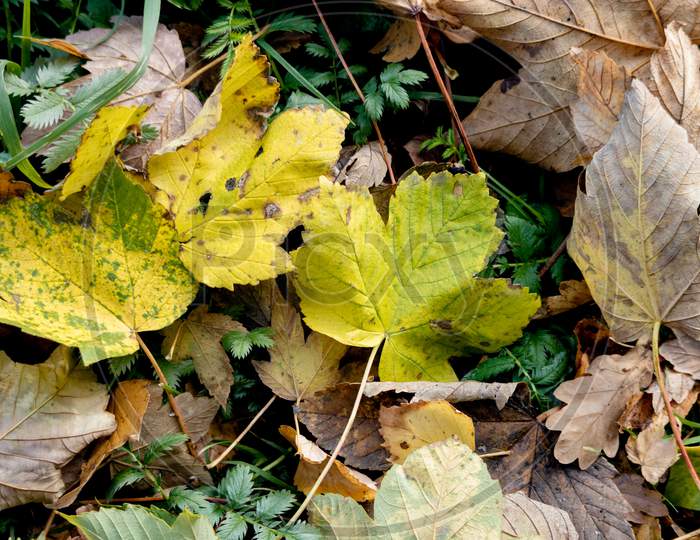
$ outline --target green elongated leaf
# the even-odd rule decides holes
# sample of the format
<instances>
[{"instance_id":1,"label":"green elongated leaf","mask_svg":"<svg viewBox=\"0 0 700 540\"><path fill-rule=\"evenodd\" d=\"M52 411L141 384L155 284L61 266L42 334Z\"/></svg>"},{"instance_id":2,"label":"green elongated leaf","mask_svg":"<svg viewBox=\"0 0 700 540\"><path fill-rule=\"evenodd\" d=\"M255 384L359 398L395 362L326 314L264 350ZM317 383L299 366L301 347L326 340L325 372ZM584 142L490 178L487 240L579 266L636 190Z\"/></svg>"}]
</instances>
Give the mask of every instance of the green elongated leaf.
<instances>
[{"instance_id":1,"label":"green elongated leaf","mask_svg":"<svg viewBox=\"0 0 700 540\"><path fill-rule=\"evenodd\" d=\"M89 540L216 540L217 537L206 517L194 514L187 510L181 513L170 526L141 506L125 505L124 509L110 508L103 508L95 512L88 512L73 516L61 514L67 521L78 528L83 535Z\"/></svg>"},{"instance_id":2,"label":"green elongated leaf","mask_svg":"<svg viewBox=\"0 0 700 540\"><path fill-rule=\"evenodd\" d=\"M46 337L67 345L80 347L84 362L89 363L105 358L125 355L139 348L134 332L161 329L181 315L195 296L196 284L178 259L174 230L143 190L129 179L114 161L110 161L92 185L86 199L82 216L75 216L54 201L31 194L11 200L0 208L0 321L21 327L25 332Z\"/></svg>"},{"instance_id":3,"label":"green elongated leaf","mask_svg":"<svg viewBox=\"0 0 700 540\"><path fill-rule=\"evenodd\" d=\"M347 345L373 347L385 340L379 368L380 376L384 381L427 380L455 380L455 374L448 362L449 357L472 351L494 352L518 338L523 327L539 305L538 297L501 279L481 279L473 276L484 268L487 258L499 243L503 233L495 227L495 200L488 195L484 175L454 175L441 171L425 180L414 172L401 182L391 203L388 223L384 225L367 190L353 192L322 179L320 198L312 205L313 215L306 220L305 245L294 253L297 289L307 325Z\"/></svg>"},{"instance_id":4,"label":"green elongated leaf","mask_svg":"<svg viewBox=\"0 0 700 540\"><path fill-rule=\"evenodd\" d=\"M92 371L80 366L69 348L58 347L46 362L34 365L15 363L4 353L0 351L0 401L5 405L0 412L0 453L3 457L0 469L0 509L31 502L54 503L65 487L61 468L92 441L113 432L116 426L114 416L105 410L109 399L107 388L97 383Z\"/></svg>"},{"instance_id":5,"label":"green elongated leaf","mask_svg":"<svg viewBox=\"0 0 700 540\"><path fill-rule=\"evenodd\" d=\"M310 521L321 529L324 538L362 538L376 540L402 539L418 540L438 538L496 540L501 538L501 529L503 497L498 482L491 478L484 463L464 444L454 438L425 446L411 453L402 465L394 465L385 476L377 492L374 504L374 519L370 518L362 507L352 499L335 495L315 496L310 506Z\"/></svg>"},{"instance_id":6,"label":"green elongated leaf","mask_svg":"<svg viewBox=\"0 0 700 540\"><path fill-rule=\"evenodd\" d=\"M665 491L665 495L672 504L685 508L700 511L700 491L698 491L685 463L681 460L676 463L671 467L668 481ZM696 470L700 470L700 447L685 447Z\"/></svg>"}]
</instances>

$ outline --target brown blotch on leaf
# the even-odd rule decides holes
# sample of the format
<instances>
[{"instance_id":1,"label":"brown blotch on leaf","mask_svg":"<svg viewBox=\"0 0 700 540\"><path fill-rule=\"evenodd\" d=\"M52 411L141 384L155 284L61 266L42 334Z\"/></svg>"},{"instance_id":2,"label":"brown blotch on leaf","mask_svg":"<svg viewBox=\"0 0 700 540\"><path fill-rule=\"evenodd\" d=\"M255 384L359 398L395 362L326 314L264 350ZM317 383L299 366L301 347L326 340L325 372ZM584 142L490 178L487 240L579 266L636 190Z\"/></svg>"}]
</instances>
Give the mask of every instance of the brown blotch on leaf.
<instances>
[{"instance_id":1,"label":"brown blotch on leaf","mask_svg":"<svg viewBox=\"0 0 700 540\"><path fill-rule=\"evenodd\" d=\"M225 190L230 191L234 190L237 184L237 180L234 177L228 178L225 183Z\"/></svg>"},{"instance_id":2,"label":"brown blotch on leaf","mask_svg":"<svg viewBox=\"0 0 700 540\"><path fill-rule=\"evenodd\" d=\"M270 218L274 217L280 213L281 211L280 207L276 204L272 202L267 202L264 207L264 214L265 218Z\"/></svg>"}]
</instances>

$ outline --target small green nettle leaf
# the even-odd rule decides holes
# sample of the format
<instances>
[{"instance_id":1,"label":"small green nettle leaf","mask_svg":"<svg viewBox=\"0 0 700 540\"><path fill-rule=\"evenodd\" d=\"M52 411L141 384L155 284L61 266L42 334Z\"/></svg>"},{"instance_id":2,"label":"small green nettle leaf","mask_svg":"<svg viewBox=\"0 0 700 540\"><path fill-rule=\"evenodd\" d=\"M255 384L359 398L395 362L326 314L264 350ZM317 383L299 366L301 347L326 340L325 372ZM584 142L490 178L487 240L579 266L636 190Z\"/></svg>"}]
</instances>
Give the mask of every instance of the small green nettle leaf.
<instances>
[{"instance_id":1,"label":"small green nettle leaf","mask_svg":"<svg viewBox=\"0 0 700 540\"><path fill-rule=\"evenodd\" d=\"M312 203L312 214L306 221L305 245L294 253L296 284L306 322L311 328L348 345L374 347L385 341L379 368L381 380L456 380L455 374L448 361L449 357L476 351L494 352L520 337L522 329L539 306L539 298L526 289L512 286L505 279L487 279L474 276L485 268L487 259L498 246L503 234L495 225L496 200L489 195L484 175L457 175L442 172L433 174L426 180L414 173L400 183L390 204L388 224L383 223L367 190L349 191L322 178L320 198Z\"/></svg>"}]
</instances>

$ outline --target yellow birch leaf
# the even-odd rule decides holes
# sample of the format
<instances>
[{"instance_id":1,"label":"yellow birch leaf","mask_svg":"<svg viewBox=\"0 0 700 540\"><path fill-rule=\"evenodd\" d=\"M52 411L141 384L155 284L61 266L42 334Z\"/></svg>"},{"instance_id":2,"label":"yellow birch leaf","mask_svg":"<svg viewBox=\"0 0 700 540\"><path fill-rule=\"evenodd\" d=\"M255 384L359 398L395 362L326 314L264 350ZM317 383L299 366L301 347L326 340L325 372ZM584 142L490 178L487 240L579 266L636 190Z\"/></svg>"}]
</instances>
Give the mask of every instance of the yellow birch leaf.
<instances>
[{"instance_id":1,"label":"yellow birch leaf","mask_svg":"<svg viewBox=\"0 0 700 540\"><path fill-rule=\"evenodd\" d=\"M277 104L279 89L277 82L269 76L269 64L248 35L237 48L234 59L220 86L209 99L186 133L149 160L149 178L160 191L156 199L171 212L181 245L180 258L197 279L213 287L233 288L234 284L254 284L292 269L289 256L278 246L290 229L299 222L302 206L314 193L320 175L328 173L337 159L347 119L334 111L317 108L289 109L280 113L267 125L266 120Z\"/></svg>"},{"instance_id":2,"label":"yellow birch leaf","mask_svg":"<svg viewBox=\"0 0 700 540\"><path fill-rule=\"evenodd\" d=\"M70 172L64 181L61 192L61 200L86 188L102 171L109 160L113 157L116 146L126 135L129 127L140 122L149 107L143 106L112 106L103 108L99 111L82 136L80 145L70 166Z\"/></svg>"},{"instance_id":3,"label":"yellow birch leaf","mask_svg":"<svg viewBox=\"0 0 700 540\"><path fill-rule=\"evenodd\" d=\"M177 257L177 244L172 226L139 186L130 181L113 159L90 187L82 216L75 216L54 201L32 194L13 199L0 208L0 321L20 327L23 331L81 349L83 361L87 364L103 359L128 354L138 349L135 333L163 328L179 317L195 297L197 286Z\"/></svg>"},{"instance_id":4,"label":"yellow birch leaf","mask_svg":"<svg viewBox=\"0 0 700 540\"><path fill-rule=\"evenodd\" d=\"M390 460L396 463L403 463L410 453L426 445L455 437L473 450L475 449L475 436L474 425L470 417L458 410L448 402L443 400L404 404L393 407L384 407L380 409L379 419L381 426L380 430L385 441L385 446L390 454Z\"/></svg>"},{"instance_id":5,"label":"yellow birch leaf","mask_svg":"<svg viewBox=\"0 0 700 540\"><path fill-rule=\"evenodd\" d=\"M379 367L382 381L431 380L457 380L448 361L450 357L474 351L495 351L520 337L523 327L539 306L538 297L501 279L486 279L474 277L485 267L487 258L498 246L503 233L495 225L496 200L489 196L483 174L467 176L441 172L432 175L426 180L414 173L400 183L391 202L388 223L384 225L366 189L349 192L345 187L321 179L321 196L311 204L312 215L305 221L305 244L292 255L297 269L295 281L306 323L313 329L350 346L375 347L385 340Z\"/></svg>"}]
</instances>

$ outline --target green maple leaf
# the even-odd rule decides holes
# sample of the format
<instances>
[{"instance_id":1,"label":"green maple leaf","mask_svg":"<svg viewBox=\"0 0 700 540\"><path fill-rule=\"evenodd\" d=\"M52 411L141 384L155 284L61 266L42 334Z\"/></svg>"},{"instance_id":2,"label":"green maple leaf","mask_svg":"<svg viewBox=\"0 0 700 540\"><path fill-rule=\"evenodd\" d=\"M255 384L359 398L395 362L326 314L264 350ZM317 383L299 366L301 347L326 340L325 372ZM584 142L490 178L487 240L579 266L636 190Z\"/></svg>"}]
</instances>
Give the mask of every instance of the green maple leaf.
<instances>
[{"instance_id":1,"label":"green maple leaf","mask_svg":"<svg viewBox=\"0 0 700 540\"><path fill-rule=\"evenodd\" d=\"M503 234L495 225L496 200L489 196L483 174L467 176L441 172L433 174L426 180L415 173L403 180L390 204L390 214L386 226L382 221L367 190L350 192L342 186L321 179L320 197L311 205L311 214L306 222L305 245L295 252L296 283L306 321L311 328L348 345L374 347L384 342L379 369L381 380L457 380L448 360L452 356L474 351L494 352L520 337L522 329L539 305L538 297L519 287L513 287L505 279L486 279L474 277L485 267L488 256L497 248Z\"/></svg>"}]
</instances>

